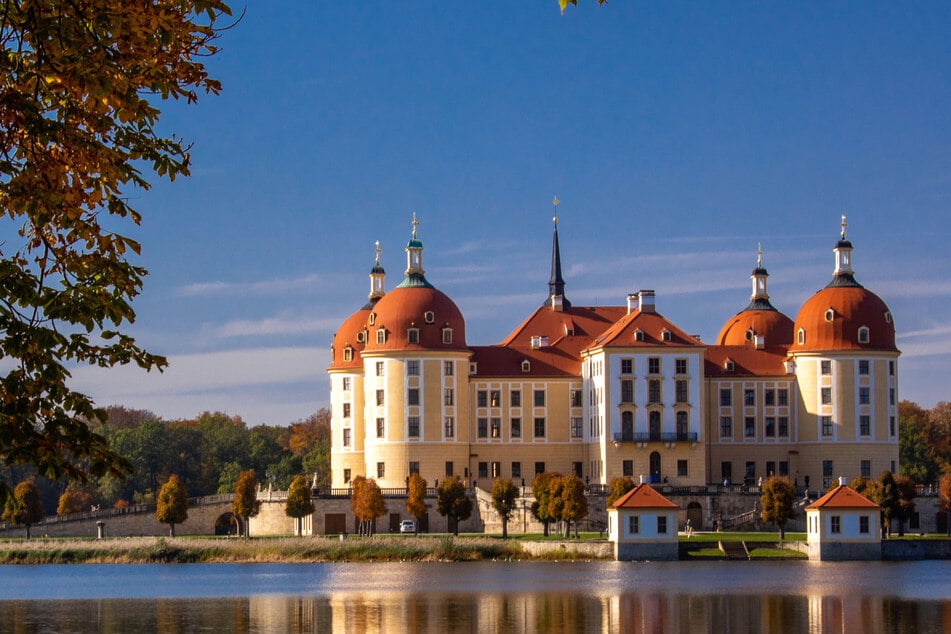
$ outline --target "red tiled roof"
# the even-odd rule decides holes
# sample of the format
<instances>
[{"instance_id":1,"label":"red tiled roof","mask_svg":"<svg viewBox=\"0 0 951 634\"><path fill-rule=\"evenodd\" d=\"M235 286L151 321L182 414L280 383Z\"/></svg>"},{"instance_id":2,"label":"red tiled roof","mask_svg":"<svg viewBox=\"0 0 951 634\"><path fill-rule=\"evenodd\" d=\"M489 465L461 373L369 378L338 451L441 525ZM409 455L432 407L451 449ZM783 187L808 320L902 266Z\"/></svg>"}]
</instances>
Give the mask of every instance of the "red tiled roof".
<instances>
[{"instance_id":1,"label":"red tiled roof","mask_svg":"<svg viewBox=\"0 0 951 634\"><path fill-rule=\"evenodd\" d=\"M764 343L768 346L788 345L792 343L794 330L793 321L786 315L776 310L767 310L747 309L736 314L725 323L717 337L716 341L717 345L753 346L753 342L747 340L747 334L750 330L755 335L764 336Z\"/></svg>"},{"instance_id":2,"label":"red tiled roof","mask_svg":"<svg viewBox=\"0 0 951 634\"><path fill-rule=\"evenodd\" d=\"M640 484L613 503L612 508L618 509L623 508L633 508L656 509L678 508L680 507L659 493L647 484Z\"/></svg>"},{"instance_id":3,"label":"red tiled roof","mask_svg":"<svg viewBox=\"0 0 951 634\"><path fill-rule=\"evenodd\" d=\"M588 307L572 306L562 311L555 311L551 307L542 307L537 309L499 344L508 347L530 347L532 336L547 336L551 346L555 344L566 338L590 339L599 335L625 314L626 310L624 306L608 306Z\"/></svg>"},{"instance_id":4,"label":"red tiled roof","mask_svg":"<svg viewBox=\"0 0 951 634\"><path fill-rule=\"evenodd\" d=\"M824 508L833 509L841 508L845 509L852 508L859 509L863 508L878 509L878 505L863 496L847 485L840 485L830 491L806 508L807 510Z\"/></svg>"},{"instance_id":5,"label":"red tiled roof","mask_svg":"<svg viewBox=\"0 0 951 634\"><path fill-rule=\"evenodd\" d=\"M678 347L689 346L703 347L704 344L691 335L682 330L659 313L652 311L643 311L637 309L621 317L592 342L588 349L594 349L604 347ZM644 336L643 341L634 339L637 330L642 331ZM670 341L664 341L662 332L666 330L670 332Z\"/></svg>"},{"instance_id":6,"label":"red tiled roof","mask_svg":"<svg viewBox=\"0 0 951 634\"><path fill-rule=\"evenodd\" d=\"M804 303L796 318L794 326L795 330L804 329L805 342L802 346L795 342L789 349L794 352L831 351L838 350L879 350L896 351L895 338L895 327L888 308L884 301L872 292L860 286L830 286L820 290ZM863 326L869 327L869 342L863 343L858 342L858 329ZM826 321L826 311L832 308L833 316L831 321Z\"/></svg>"},{"instance_id":7,"label":"red tiled roof","mask_svg":"<svg viewBox=\"0 0 951 634\"><path fill-rule=\"evenodd\" d=\"M782 376L786 375L784 363L787 358L787 349L783 346L778 346L760 349L756 349L749 346L712 346L707 348L704 355L706 376ZM732 372L726 370L725 365L728 359L733 361L734 367Z\"/></svg>"}]
</instances>

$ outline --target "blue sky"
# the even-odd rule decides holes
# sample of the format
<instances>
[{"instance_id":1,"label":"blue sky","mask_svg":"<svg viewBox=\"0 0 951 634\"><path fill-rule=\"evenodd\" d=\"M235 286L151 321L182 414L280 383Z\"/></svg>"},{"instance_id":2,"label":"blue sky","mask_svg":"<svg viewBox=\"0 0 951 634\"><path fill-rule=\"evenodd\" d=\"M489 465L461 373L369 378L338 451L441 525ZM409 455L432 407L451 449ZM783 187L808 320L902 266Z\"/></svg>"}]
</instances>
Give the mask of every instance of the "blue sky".
<instances>
[{"instance_id":1,"label":"blue sky","mask_svg":"<svg viewBox=\"0 0 951 634\"><path fill-rule=\"evenodd\" d=\"M253 423L290 424L329 403L328 350L336 325L365 302L375 239L381 241L389 289L401 280L412 212L418 213L427 278L456 301L466 317L469 344L497 343L546 298L553 194L561 198L559 230L568 296L574 303L622 304L628 291L655 288L661 313L711 343L724 321L747 304L757 245L762 242L773 304L794 319L803 300L830 281L841 213L847 214L857 279L889 303L899 332L901 397L929 406L946 399L951 360L951 256L948 252L951 193L951 6L947 3L655 3L582 1L561 15L556 0L502 3L249 1L244 19L219 40L223 51L207 63L225 90L192 106L168 104L161 128L193 141L193 176L134 194L144 223L130 232L145 248L140 261L151 273L135 306L139 317L131 331L150 351L168 356L171 366L163 375L131 369L76 369L73 383L100 403L150 409L167 418L191 417L205 410L223 410Z\"/></svg>"}]
</instances>

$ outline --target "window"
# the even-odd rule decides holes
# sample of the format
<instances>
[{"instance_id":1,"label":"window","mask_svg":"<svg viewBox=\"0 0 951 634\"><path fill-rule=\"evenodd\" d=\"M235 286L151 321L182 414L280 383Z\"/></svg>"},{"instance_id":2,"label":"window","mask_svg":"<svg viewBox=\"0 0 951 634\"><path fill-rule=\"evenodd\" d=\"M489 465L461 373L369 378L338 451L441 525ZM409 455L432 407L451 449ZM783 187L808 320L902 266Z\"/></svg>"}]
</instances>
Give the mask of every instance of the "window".
<instances>
[{"instance_id":1,"label":"window","mask_svg":"<svg viewBox=\"0 0 951 634\"><path fill-rule=\"evenodd\" d=\"M634 382L630 379L623 379L621 382L621 403L632 403L634 400Z\"/></svg>"},{"instance_id":2,"label":"window","mask_svg":"<svg viewBox=\"0 0 951 634\"><path fill-rule=\"evenodd\" d=\"M491 438L501 438L501 418L492 418L490 422Z\"/></svg>"},{"instance_id":3,"label":"window","mask_svg":"<svg viewBox=\"0 0 951 634\"><path fill-rule=\"evenodd\" d=\"M755 437L755 417L745 417L744 422L744 433L745 437L750 438Z\"/></svg>"},{"instance_id":4,"label":"window","mask_svg":"<svg viewBox=\"0 0 951 634\"><path fill-rule=\"evenodd\" d=\"M352 348L348 346L343 350L344 361L352 361L353 359L353 350Z\"/></svg>"},{"instance_id":5,"label":"window","mask_svg":"<svg viewBox=\"0 0 951 634\"><path fill-rule=\"evenodd\" d=\"M628 533L633 535L635 534L639 534L639 516L635 515L629 515L628 518Z\"/></svg>"},{"instance_id":6,"label":"window","mask_svg":"<svg viewBox=\"0 0 951 634\"><path fill-rule=\"evenodd\" d=\"M871 478L871 460L860 460L860 475L862 478L869 479Z\"/></svg>"},{"instance_id":7,"label":"window","mask_svg":"<svg viewBox=\"0 0 951 634\"><path fill-rule=\"evenodd\" d=\"M570 424L570 433L572 438L582 438L582 418L578 417L572 417Z\"/></svg>"},{"instance_id":8,"label":"window","mask_svg":"<svg viewBox=\"0 0 951 634\"><path fill-rule=\"evenodd\" d=\"M454 365L452 361L445 361L443 364L443 372L445 376L452 376L454 373Z\"/></svg>"},{"instance_id":9,"label":"window","mask_svg":"<svg viewBox=\"0 0 951 634\"><path fill-rule=\"evenodd\" d=\"M510 403L512 407L521 407L521 390L513 390L510 395Z\"/></svg>"},{"instance_id":10,"label":"window","mask_svg":"<svg viewBox=\"0 0 951 634\"><path fill-rule=\"evenodd\" d=\"M351 416L351 404L349 403L344 403L342 408L343 412L343 418L350 418Z\"/></svg>"},{"instance_id":11,"label":"window","mask_svg":"<svg viewBox=\"0 0 951 634\"><path fill-rule=\"evenodd\" d=\"M356 339L358 343L366 343L367 339L367 331L365 328L364 330L358 331L356 335Z\"/></svg>"},{"instance_id":12,"label":"window","mask_svg":"<svg viewBox=\"0 0 951 634\"><path fill-rule=\"evenodd\" d=\"M385 391L381 389L376 391L376 406L380 406L384 405L385 399Z\"/></svg>"},{"instance_id":13,"label":"window","mask_svg":"<svg viewBox=\"0 0 951 634\"><path fill-rule=\"evenodd\" d=\"M870 366L868 360L859 360L858 365L860 375L868 375L870 372Z\"/></svg>"},{"instance_id":14,"label":"window","mask_svg":"<svg viewBox=\"0 0 951 634\"><path fill-rule=\"evenodd\" d=\"M383 462L377 462L377 479L381 479L385 477L385 463Z\"/></svg>"},{"instance_id":15,"label":"window","mask_svg":"<svg viewBox=\"0 0 951 634\"><path fill-rule=\"evenodd\" d=\"M408 470L409 474L419 474L420 470L419 461L410 461L408 466Z\"/></svg>"},{"instance_id":16,"label":"window","mask_svg":"<svg viewBox=\"0 0 951 634\"><path fill-rule=\"evenodd\" d=\"M435 319L435 316L433 311L425 311L424 314L424 321L429 324L434 323Z\"/></svg>"},{"instance_id":17,"label":"window","mask_svg":"<svg viewBox=\"0 0 951 634\"><path fill-rule=\"evenodd\" d=\"M477 407L487 407L488 403L488 392L485 390L478 390L477 393Z\"/></svg>"},{"instance_id":18,"label":"window","mask_svg":"<svg viewBox=\"0 0 951 634\"><path fill-rule=\"evenodd\" d=\"M721 462L721 478L723 478L725 482L732 479L732 462Z\"/></svg>"},{"instance_id":19,"label":"window","mask_svg":"<svg viewBox=\"0 0 951 634\"><path fill-rule=\"evenodd\" d=\"M678 459L677 464L677 473L678 477L688 477L688 460L684 459Z\"/></svg>"},{"instance_id":20,"label":"window","mask_svg":"<svg viewBox=\"0 0 951 634\"><path fill-rule=\"evenodd\" d=\"M820 363L820 371L822 375L831 375L832 371L831 370L831 360L821 360Z\"/></svg>"},{"instance_id":21,"label":"window","mask_svg":"<svg viewBox=\"0 0 951 634\"><path fill-rule=\"evenodd\" d=\"M755 406L755 390L751 389L745 389L744 392L744 406Z\"/></svg>"},{"instance_id":22,"label":"window","mask_svg":"<svg viewBox=\"0 0 951 634\"><path fill-rule=\"evenodd\" d=\"M825 405L831 404L832 400L832 392L831 388L827 387L823 387L821 390L821 403Z\"/></svg>"},{"instance_id":23,"label":"window","mask_svg":"<svg viewBox=\"0 0 951 634\"><path fill-rule=\"evenodd\" d=\"M571 392L570 399L571 407L582 407L582 390L572 390Z\"/></svg>"},{"instance_id":24,"label":"window","mask_svg":"<svg viewBox=\"0 0 951 634\"><path fill-rule=\"evenodd\" d=\"M732 394L730 389L720 389L720 407L726 407L731 406L732 402Z\"/></svg>"},{"instance_id":25,"label":"window","mask_svg":"<svg viewBox=\"0 0 951 634\"><path fill-rule=\"evenodd\" d=\"M732 417L728 416L724 416L720 418L720 437L732 437Z\"/></svg>"},{"instance_id":26,"label":"window","mask_svg":"<svg viewBox=\"0 0 951 634\"><path fill-rule=\"evenodd\" d=\"M521 438L521 418L511 418L511 436L514 438Z\"/></svg>"},{"instance_id":27,"label":"window","mask_svg":"<svg viewBox=\"0 0 951 634\"><path fill-rule=\"evenodd\" d=\"M351 447L351 429L345 428L343 431L343 436L342 443L344 447Z\"/></svg>"},{"instance_id":28,"label":"window","mask_svg":"<svg viewBox=\"0 0 951 634\"><path fill-rule=\"evenodd\" d=\"M442 342L445 344L451 344L453 340L453 330L450 328L444 328L442 331Z\"/></svg>"},{"instance_id":29,"label":"window","mask_svg":"<svg viewBox=\"0 0 951 634\"><path fill-rule=\"evenodd\" d=\"M833 424L831 416L820 416L821 424L821 430L822 436L833 436Z\"/></svg>"},{"instance_id":30,"label":"window","mask_svg":"<svg viewBox=\"0 0 951 634\"><path fill-rule=\"evenodd\" d=\"M895 388L890 388L889 391L889 404L891 405L895 405L896 397L896 395Z\"/></svg>"},{"instance_id":31,"label":"window","mask_svg":"<svg viewBox=\"0 0 951 634\"><path fill-rule=\"evenodd\" d=\"M534 407L545 407L545 390L534 390Z\"/></svg>"},{"instance_id":32,"label":"window","mask_svg":"<svg viewBox=\"0 0 951 634\"><path fill-rule=\"evenodd\" d=\"M382 361L377 361L375 364L375 372L376 376L383 376L384 374L384 362Z\"/></svg>"},{"instance_id":33,"label":"window","mask_svg":"<svg viewBox=\"0 0 951 634\"><path fill-rule=\"evenodd\" d=\"M524 359L521 363L521 370L523 373L527 373L531 371L531 365L530 361Z\"/></svg>"},{"instance_id":34,"label":"window","mask_svg":"<svg viewBox=\"0 0 951 634\"><path fill-rule=\"evenodd\" d=\"M512 462L511 464L512 478L521 478L521 466L520 462Z\"/></svg>"},{"instance_id":35,"label":"window","mask_svg":"<svg viewBox=\"0 0 951 634\"><path fill-rule=\"evenodd\" d=\"M675 398L677 403L688 403L688 384L687 380L677 380L675 383Z\"/></svg>"},{"instance_id":36,"label":"window","mask_svg":"<svg viewBox=\"0 0 951 634\"><path fill-rule=\"evenodd\" d=\"M486 438L488 434L488 418L478 418L477 423L477 436L480 438Z\"/></svg>"},{"instance_id":37,"label":"window","mask_svg":"<svg viewBox=\"0 0 951 634\"><path fill-rule=\"evenodd\" d=\"M420 367L419 365L419 361L415 360L410 360L412 361L407 361L407 375L412 376L418 376Z\"/></svg>"},{"instance_id":38,"label":"window","mask_svg":"<svg viewBox=\"0 0 951 634\"><path fill-rule=\"evenodd\" d=\"M444 434L446 438L450 438L454 437L454 417L446 417L444 423Z\"/></svg>"},{"instance_id":39,"label":"window","mask_svg":"<svg viewBox=\"0 0 951 634\"><path fill-rule=\"evenodd\" d=\"M679 375L687 374L687 367L688 367L686 359L675 359L675 373Z\"/></svg>"},{"instance_id":40,"label":"window","mask_svg":"<svg viewBox=\"0 0 951 634\"><path fill-rule=\"evenodd\" d=\"M415 388L409 388L407 396L408 405L413 406L418 406L420 402L419 393L419 389Z\"/></svg>"},{"instance_id":41,"label":"window","mask_svg":"<svg viewBox=\"0 0 951 634\"><path fill-rule=\"evenodd\" d=\"M889 434L890 436L894 436L896 432L895 427L895 417L890 415L889 420Z\"/></svg>"},{"instance_id":42,"label":"window","mask_svg":"<svg viewBox=\"0 0 951 634\"><path fill-rule=\"evenodd\" d=\"M756 472L755 467L756 464L755 461L747 461L745 465L745 479L747 484L751 483L754 480Z\"/></svg>"},{"instance_id":43,"label":"window","mask_svg":"<svg viewBox=\"0 0 951 634\"><path fill-rule=\"evenodd\" d=\"M789 432L788 417L783 416L778 418L778 437L789 437Z\"/></svg>"},{"instance_id":44,"label":"window","mask_svg":"<svg viewBox=\"0 0 951 634\"><path fill-rule=\"evenodd\" d=\"M869 343L869 332L870 332L868 327L863 326L858 329L858 339L859 343Z\"/></svg>"},{"instance_id":45,"label":"window","mask_svg":"<svg viewBox=\"0 0 951 634\"><path fill-rule=\"evenodd\" d=\"M342 389L345 391L350 391L351 389L351 377L343 377L342 380Z\"/></svg>"},{"instance_id":46,"label":"window","mask_svg":"<svg viewBox=\"0 0 951 634\"><path fill-rule=\"evenodd\" d=\"M452 406L454 403L454 388L445 388L444 391L444 405L448 406Z\"/></svg>"},{"instance_id":47,"label":"window","mask_svg":"<svg viewBox=\"0 0 951 634\"><path fill-rule=\"evenodd\" d=\"M637 329L634 333L634 337L635 341L640 341L640 342L644 341L645 336L643 331L639 329Z\"/></svg>"},{"instance_id":48,"label":"window","mask_svg":"<svg viewBox=\"0 0 951 634\"><path fill-rule=\"evenodd\" d=\"M671 333L670 331L666 329L662 331L662 340L666 342L670 342L672 337L671 338Z\"/></svg>"},{"instance_id":49,"label":"window","mask_svg":"<svg viewBox=\"0 0 951 634\"><path fill-rule=\"evenodd\" d=\"M386 344L386 333L385 329L381 328L376 331L376 340L377 344Z\"/></svg>"},{"instance_id":50,"label":"window","mask_svg":"<svg viewBox=\"0 0 951 634\"><path fill-rule=\"evenodd\" d=\"M870 415L860 415L859 420L859 434L862 436L870 436Z\"/></svg>"},{"instance_id":51,"label":"window","mask_svg":"<svg viewBox=\"0 0 951 634\"><path fill-rule=\"evenodd\" d=\"M870 525L869 516L859 516L859 534L870 534Z\"/></svg>"},{"instance_id":52,"label":"window","mask_svg":"<svg viewBox=\"0 0 951 634\"><path fill-rule=\"evenodd\" d=\"M541 461L536 461L534 464L534 470L536 475L540 474L545 472L545 462Z\"/></svg>"},{"instance_id":53,"label":"window","mask_svg":"<svg viewBox=\"0 0 951 634\"><path fill-rule=\"evenodd\" d=\"M501 463L496 461L491 463L491 478L499 478L501 475Z\"/></svg>"},{"instance_id":54,"label":"window","mask_svg":"<svg viewBox=\"0 0 951 634\"><path fill-rule=\"evenodd\" d=\"M622 475L628 477L633 477L633 460L622 460Z\"/></svg>"},{"instance_id":55,"label":"window","mask_svg":"<svg viewBox=\"0 0 951 634\"><path fill-rule=\"evenodd\" d=\"M445 476L450 477L454 475L454 463L451 461L445 461Z\"/></svg>"},{"instance_id":56,"label":"window","mask_svg":"<svg viewBox=\"0 0 951 634\"><path fill-rule=\"evenodd\" d=\"M648 357L648 374L660 374L660 358L656 357Z\"/></svg>"},{"instance_id":57,"label":"window","mask_svg":"<svg viewBox=\"0 0 951 634\"><path fill-rule=\"evenodd\" d=\"M657 518L657 534L665 534L668 532L667 521L667 516L663 515L659 515Z\"/></svg>"},{"instance_id":58,"label":"window","mask_svg":"<svg viewBox=\"0 0 951 634\"><path fill-rule=\"evenodd\" d=\"M833 309L830 308L826 310L824 315L825 321L830 322L834 320L835 313Z\"/></svg>"},{"instance_id":59,"label":"window","mask_svg":"<svg viewBox=\"0 0 951 634\"><path fill-rule=\"evenodd\" d=\"M805 333L804 329L799 329L797 333L797 341L798 345L804 345L806 340Z\"/></svg>"},{"instance_id":60,"label":"window","mask_svg":"<svg viewBox=\"0 0 951 634\"><path fill-rule=\"evenodd\" d=\"M378 438L384 437L385 433L385 419L381 417L376 418L376 434Z\"/></svg>"},{"instance_id":61,"label":"window","mask_svg":"<svg viewBox=\"0 0 951 634\"><path fill-rule=\"evenodd\" d=\"M648 403L661 403L661 380L657 379L650 379L648 382Z\"/></svg>"},{"instance_id":62,"label":"window","mask_svg":"<svg viewBox=\"0 0 951 634\"><path fill-rule=\"evenodd\" d=\"M859 404L867 405L870 401L870 387L859 387Z\"/></svg>"},{"instance_id":63,"label":"window","mask_svg":"<svg viewBox=\"0 0 951 634\"><path fill-rule=\"evenodd\" d=\"M789 393L788 389L778 389L778 406L788 406L788 399Z\"/></svg>"},{"instance_id":64,"label":"window","mask_svg":"<svg viewBox=\"0 0 951 634\"><path fill-rule=\"evenodd\" d=\"M347 468L343 470L343 479L344 483L349 483L351 479L351 469Z\"/></svg>"},{"instance_id":65,"label":"window","mask_svg":"<svg viewBox=\"0 0 951 634\"><path fill-rule=\"evenodd\" d=\"M633 359L621 359L620 366L621 364L621 368L620 372L623 374L633 374Z\"/></svg>"},{"instance_id":66,"label":"window","mask_svg":"<svg viewBox=\"0 0 951 634\"><path fill-rule=\"evenodd\" d=\"M499 390L492 390L490 394L490 403L491 407L499 407L501 398Z\"/></svg>"},{"instance_id":67,"label":"window","mask_svg":"<svg viewBox=\"0 0 951 634\"><path fill-rule=\"evenodd\" d=\"M775 406L775 389L766 389L764 392L764 406Z\"/></svg>"},{"instance_id":68,"label":"window","mask_svg":"<svg viewBox=\"0 0 951 634\"><path fill-rule=\"evenodd\" d=\"M488 462L478 462L478 478L488 478Z\"/></svg>"},{"instance_id":69,"label":"window","mask_svg":"<svg viewBox=\"0 0 951 634\"><path fill-rule=\"evenodd\" d=\"M678 440L687 440L689 426L688 413L685 411L678 411L676 414L676 432Z\"/></svg>"},{"instance_id":70,"label":"window","mask_svg":"<svg viewBox=\"0 0 951 634\"><path fill-rule=\"evenodd\" d=\"M418 438L420 435L420 422L419 417L412 416L407 418L408 426L408 436L412 438Z\"/></svg>"},{"instance_id":71,"label":"window","mask_svg":"<svg viewBox=\"0 0 951 634\"><path fill-rule=\"evenodd\" d=\"M832 460L822 460L822 474L824 478L832 478L834 471L834 464ZM828 488L828 484L824 486Z\"/></svg>"},{"instance_id":72,"label":"window","mask_svg":"<svg viewBox=\"0 0 951 634\"><path fill-rule=\"evenodd\" d=\"M410 344L419 344L419 328L409 328L407 331L407 342Z\"/></svg>"},{"instance_id":73,"label":"window","mask_svg":"<svg viewBox=\"0 0 951 634\"><path fill-rule=\"evenodd\" d=\"M888 365L889 375L894 376L895 374L895 362L893 361L889 361Z\"/></svg>"},{"instance_id":74,"label":"window","mask_svg":"<svg viewBox=\"0 0 951 634\"><path fill-rule=\"evenodd\" d=\"M648 423L649 427L648 431L650 440L657 441L661 439L661 414L659 411L655 410L648 413Z\"/></svg>"},{"instance_id":75,"label":"window","mask_svg":"<svg viewBox=\"0 0 951 634\"><path fill-rule=\"evenodd\" d=\"M830 516L830 532L833 534L841 534L841 516Z\"/></svg>"},{"instance_id":76,"label":"window","mask_svg":"<svg viewBox=\"0 0 951 634\"><path fill-rule=\"evenodd\" d=\"M789 473L789 461L779 461L779 470L778 475L781 477L788 477Z\"/></svg>"},{"instance_id":77,"label":"window","mask_svg":"<svg viewBox=\"0 0 951 634\"><path fill-rule=\"evenodd\" d=\"M765 420L765 433L764 431L766 437L775 437L775 417L766 417Z\"/></svg>"},{"instance_id":78,"label":"window","mask_svg":"<svg viewBox=\"0 0 951 634\"><path fill-rule=\"evenodd\" d=\"M371 313L368 318L368 321L369 325L374 325L375 323L376 314L375 313Z\"/></svg>"},{"instance_id":79,"label":"window","mask_svg":"<svg viewBox=\"0 0 951 634\"><path fill-rule=\"evenodd\" d=\"M539 438L545 436L545 418L534 418L534 437Z\"/></svg>"}]
</instances>

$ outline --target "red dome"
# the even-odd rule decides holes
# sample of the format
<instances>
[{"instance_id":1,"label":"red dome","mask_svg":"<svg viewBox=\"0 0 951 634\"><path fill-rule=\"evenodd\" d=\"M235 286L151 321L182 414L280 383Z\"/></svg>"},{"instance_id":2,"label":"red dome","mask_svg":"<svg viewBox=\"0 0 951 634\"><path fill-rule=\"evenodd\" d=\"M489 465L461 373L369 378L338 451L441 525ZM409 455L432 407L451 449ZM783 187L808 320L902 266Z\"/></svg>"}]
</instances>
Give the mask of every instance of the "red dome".
<instances>
[{"instance_id":1,"label":"red dome","mask_svg":"<svg viewBox=\"0 0 951 634\"><path fill-rule=\"evenodd\" d=\"M448 296L427 284L423 286L399 286L388 292L381 298L372 311L367 347L367 351L415 350L466 350L465 323L460 310ZM385 341L380 343L377 332L382 328L385 332ZM412 329L417 330L415 343L410 341ZM452 331L444 333L448 329Z\"/></svg>"},{"instance_id":2,"label":"red dome","mask_svg":"<svg viewBox=\"0 0 951 634\"><path fill-rule=\"evenodd\" d=\"M332 347L331 370L362 369L361 353L365 346L366 335L362 332L367 328L367 323L371 310L365 307L357 311L348 317L333 336ZM347 361L345 351L349 347L351 351L350 358Z\"/></svg>"},{"instance_id":3,"label":"red dome","mask_svg":"<svg viewBox=\"0 0 951 634\"><path fill-rule=\"evenodd\" d=\"M896 351L894 326L891 314L886 304L876 295L858 284L852 285L829 286L822 289L805 302L798 314L794 326L797 340L791 348L792 352L851 350L881 350ZM801 330L802 343L798 342Z\"/></svg>"},{"instance_id":4,"label":"red dome","mask_svg":"<svg viewBox=\"0 0 951 634\"><path fill-rule=\"evenodd\" d=\"M764 336L764 346L786 346L792 343L794 329L792 320L784 314L776 310L768 310L746 309L735 315L724 324L716 340L717 345L739 346L746 345L753 345L752 336Z\"/></svg>"}]
</instances>

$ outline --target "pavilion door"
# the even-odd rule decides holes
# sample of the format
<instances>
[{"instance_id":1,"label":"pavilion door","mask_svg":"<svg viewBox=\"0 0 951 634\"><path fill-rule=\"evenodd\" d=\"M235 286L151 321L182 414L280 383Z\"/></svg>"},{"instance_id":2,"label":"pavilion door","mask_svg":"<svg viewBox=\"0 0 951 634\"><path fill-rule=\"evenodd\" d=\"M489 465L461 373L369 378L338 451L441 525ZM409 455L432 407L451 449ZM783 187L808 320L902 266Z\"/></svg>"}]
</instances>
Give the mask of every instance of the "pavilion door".
<instances>
[{"instance_id":1,"label":"pavilion door","mask_svg":"<svg viewBox=\"0 0 951 634\"><path fill-rule=\"evenodd\" d=\"M660 472L661 470L661 457L659 452L655 451L649 455L650 481L652 483L659 483L661 476Z\"/></svg>"}]
</instances>

